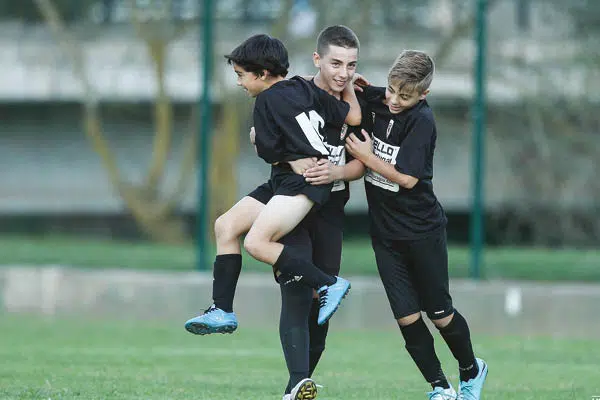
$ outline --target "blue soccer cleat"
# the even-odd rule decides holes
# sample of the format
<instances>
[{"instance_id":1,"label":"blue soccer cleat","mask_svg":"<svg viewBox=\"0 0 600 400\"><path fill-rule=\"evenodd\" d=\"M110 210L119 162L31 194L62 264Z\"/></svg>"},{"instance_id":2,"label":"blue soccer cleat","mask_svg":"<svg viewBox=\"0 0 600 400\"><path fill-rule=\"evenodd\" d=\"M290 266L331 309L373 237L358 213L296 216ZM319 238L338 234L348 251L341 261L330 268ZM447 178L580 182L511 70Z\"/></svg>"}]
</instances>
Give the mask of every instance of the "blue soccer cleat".
<instances>
[{"instance_id":1,"label":"blue soccer cleat","mask_svg":"<svg viewBox=\"0 0 600 400\"><path fill-rule=\"evenodd\" d=\"M456 400L457 398L457 394L455 390L454 390L451 385L449 389L445 389L441 387L435 387L432 391L427 393L428 397L429 400Z\"/></svg>"},{"instance_id":2,"label":"blue soccer cleat","mask_svg":"<svg viewBox=\"0 0 600 400\"><path fill-rule=\"evenodd\" d=\"M350 282L338 276L336 282L332 285L323 287L318 290L319 300L319 306L318 325L323 325L329 320L338 308L342 300L348 293L351 287Z\"/></svg>"},{"instance_id":3,"label":"blue soccer cleat","mask_svg":"<svg viewBox=\"0 0 600 400\"><path fill-rule=\"evenodd\" d=\"M473 378L466 382L460 381L459 385L459 389L458 400L480 400L481 396L481 392L488 373L488 368L486 363L482 359L476 358L476 360L479 370L477 376Z\"/></svg>"},{"instance_id":4,"label":"blue soccer cleat","mask_svg":"<svg viewBox=\"0 0 600 400\"><path fill-rule=\"evenodd\" d=\"M236 316L234 312L228 313L218 308L213 303L203 314L189 320L185 324L185 329L193 334L204 335L215 333L231 333L236 330L238 325Z\"/></svg>"}]
</instances>

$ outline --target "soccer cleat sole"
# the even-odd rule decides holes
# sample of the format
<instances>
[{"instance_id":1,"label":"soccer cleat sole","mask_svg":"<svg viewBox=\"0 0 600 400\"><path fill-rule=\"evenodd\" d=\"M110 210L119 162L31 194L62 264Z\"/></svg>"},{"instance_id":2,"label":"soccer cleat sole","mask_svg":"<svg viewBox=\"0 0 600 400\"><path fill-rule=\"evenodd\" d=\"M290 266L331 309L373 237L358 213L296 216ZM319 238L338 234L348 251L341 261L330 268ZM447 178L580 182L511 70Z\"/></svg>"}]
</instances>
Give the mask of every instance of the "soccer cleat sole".
<instances>
[{"instance_id":1,"label":"soccer cleat sole","mask_svg":"<svg viewBox=\"0 0 600 400\"><path fill-rule=\"evenodd\" d=\"M346 297L350 291L351 287L351 285L349 285L347 289L343 295L342 298L338 304L334 309L333 311L323 322L319 323L319 325L323 325L328 322L337 311L342 302Z\"/></svg>"},{"instance_id":2,"label":"soccer cleat sole","mask_svg":"<svg viewBox=\"0 0 600 400\"><path fill-rule=\"evenodd\" d=\"M317 386L314 381L308 381L301 385L298 391L295 396L292 400L312 400L317 398Z\"/></svg>"},{"instance_id":3,"label":"soccer cleat sole","mask_svg":"<svg viewBox=\"0 0 600 400\"><path fill-rule=\"evenodd\" d=\"M237 328L237 326L230 325L226 325L221 327L215 328L209 326L203 323L196 323L192 322L185 325L185 329L189 332L193 334L200 335L205 335L218 333L225 334L230 334L234 332Z\"/></svg>"}]
</instances>

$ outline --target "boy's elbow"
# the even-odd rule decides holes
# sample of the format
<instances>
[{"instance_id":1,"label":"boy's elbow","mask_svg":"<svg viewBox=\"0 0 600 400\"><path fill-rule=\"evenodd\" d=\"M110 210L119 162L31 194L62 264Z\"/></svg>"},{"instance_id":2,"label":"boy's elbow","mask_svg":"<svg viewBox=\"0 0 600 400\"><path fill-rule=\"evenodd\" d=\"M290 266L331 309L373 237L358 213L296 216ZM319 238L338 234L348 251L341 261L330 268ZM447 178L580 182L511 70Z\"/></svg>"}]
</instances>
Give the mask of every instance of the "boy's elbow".
<instances>
[{"instance_id":1,"label":"boy's elbow","mask_svg":"<svg viewBox=\"0 0 600 400\"><path fill-rule=\"evenodd\" d=\"M415 177L406 175L402 177L401 182L399 182L400 186L401 186L406 189L411 189L415 187L419 180Z\"/></svg>"},{"instance_id":2,"label":"boy's elbow","mask_svg":"<svg viewBox=\"0 0 600 400\"><path fill-rule=\"evenodd\" d=\"M346 120L346 123L351 126L358 126L360 125L362 121L362 117L360 113L356 113L358 114L349 114Z\"/></svg>"},{"instance_id":3,"label":"boy's elbow","mask_svg":"<svg viewBox=\"0 0 600 400\"><path fill-rule=\"evenodd\" d=\"M353 179L354 181L363 177L366 171L366 168L363 163L357 160L354 161L357 161L355 169L355 173Z\"/></svg>"}]
</instances>

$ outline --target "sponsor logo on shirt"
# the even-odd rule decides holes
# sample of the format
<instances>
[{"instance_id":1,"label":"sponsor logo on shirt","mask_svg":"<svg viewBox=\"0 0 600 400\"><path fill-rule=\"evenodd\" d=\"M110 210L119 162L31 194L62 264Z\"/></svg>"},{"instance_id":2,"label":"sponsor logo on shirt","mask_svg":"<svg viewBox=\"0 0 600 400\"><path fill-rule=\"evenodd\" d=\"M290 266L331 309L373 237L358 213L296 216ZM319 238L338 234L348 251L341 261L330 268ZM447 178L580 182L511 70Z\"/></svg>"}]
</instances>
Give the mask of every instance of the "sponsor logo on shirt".
<instances>
[{"instance_id":1,"label":"sponsor logo on shirt","mask_svg":"<svg viewBox=\"0 0 600 400\"><path fill-rule=\"evenodd\" d=\"M343 124L342 128L340 132L340 140L343 142L345 140L347 132L348 126L347 124Z\"/></svg>"},{"instance_id":2,"label":"sponsor logo on shirt","mask_svg":"<svg viewBox=\"0 0 600 400\"><path fill-rule=\"evenodd\" d=\"M386 138L389 138L389 136L392 130L392 128L394 124L394 120L392 119L390 119L386 132Z\"/></svg>"},{"instance_id":3,"label":"sponsor logo on shirt","mask_svg":"<svg viewBox=\"0 0 600 400\"><path fill-rule=\"evenodd\" d=\"M390 164L395 165L400 147L389 144L380 139L373 137L373 153L382 160ZM383 189L395 192L399 192L399 185L376 172L369 169L366 170L365 180L370 183ZM391 129L389 126L387 130Z\"/></svg>"},{"instance_id":4,"label":"sponsor logo on shirt","mask_svg":"<svg viewBox=\"0 0 600 400\"><path fill-rule=\"evenodd\" d=\"M344 124L341 129L340 134L340 138L342 142L341 146L332 146L326 143L325 145L329 151L329 156L328 158L331 163L338 166L342 166L346 164L344 140L346 136L348 127L347 124ZM332 192L340 191L345 189L346 183L342 180L338 180L333 182Z\"/></svg>"}]
</instances>

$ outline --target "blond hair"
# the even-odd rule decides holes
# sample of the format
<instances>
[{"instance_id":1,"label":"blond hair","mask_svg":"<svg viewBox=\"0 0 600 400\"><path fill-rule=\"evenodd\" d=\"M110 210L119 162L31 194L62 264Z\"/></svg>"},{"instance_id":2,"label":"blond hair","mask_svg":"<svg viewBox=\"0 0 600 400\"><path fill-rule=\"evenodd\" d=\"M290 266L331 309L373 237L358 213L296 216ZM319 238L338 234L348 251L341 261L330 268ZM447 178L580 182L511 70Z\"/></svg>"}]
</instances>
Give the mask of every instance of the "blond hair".
<instances>
[{"instance_id":1,"label":"blond hair","mask_svg":"<svg viewBox=\"0 0 600 400\"><path fill-rule=\"evenodd\" d=\"M399 85L399 90L406 89L411 91L415 90L419 93L425 92L429 87L432 81L435 68L433 60L425 52L414 50L404 50L396 59L389 71L388 80L389 84Z\"/></svg>"}]
</instances>

